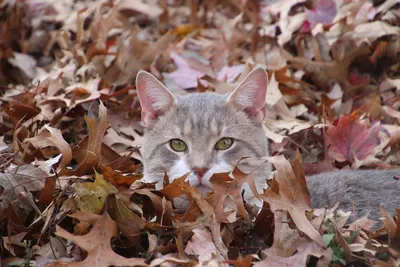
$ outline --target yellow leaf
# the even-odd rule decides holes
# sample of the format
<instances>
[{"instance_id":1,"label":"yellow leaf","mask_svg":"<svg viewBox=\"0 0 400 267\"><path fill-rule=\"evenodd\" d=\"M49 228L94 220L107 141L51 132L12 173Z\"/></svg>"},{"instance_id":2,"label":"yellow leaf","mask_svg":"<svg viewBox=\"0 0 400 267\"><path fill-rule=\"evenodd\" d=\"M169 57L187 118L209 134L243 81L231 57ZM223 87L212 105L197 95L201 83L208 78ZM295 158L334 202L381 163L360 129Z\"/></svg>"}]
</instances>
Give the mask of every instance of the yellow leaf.
<instances>
[{"instance_id":1,"label":"yellow leaf","mask_svg":"<svg viewBox=\"0 0 400 267\"><path fill-rule=\"evenodd\" d=\"M82 211L98 214L102 211L103 208L108 195L113 194L119 192L116 188L105 180L104 181L103 176L95 172L95 181L91 182L79 183L75 184L75 189L78 195L76 200L79 208Z\"/></svg>"},{"instance_id":2,"label":"yellow leaf","mask_svg":"<svg viewBox=\"0 0 400 267\"><path fill-rule=\"evenodd\" d=\"M200 30L201 28L194 26L196 25L190 24L183 24L178 26L173 30L173 34L174 33L180 36L184 36L189 34L197 30Z\"/></svg>"}]
</instances>

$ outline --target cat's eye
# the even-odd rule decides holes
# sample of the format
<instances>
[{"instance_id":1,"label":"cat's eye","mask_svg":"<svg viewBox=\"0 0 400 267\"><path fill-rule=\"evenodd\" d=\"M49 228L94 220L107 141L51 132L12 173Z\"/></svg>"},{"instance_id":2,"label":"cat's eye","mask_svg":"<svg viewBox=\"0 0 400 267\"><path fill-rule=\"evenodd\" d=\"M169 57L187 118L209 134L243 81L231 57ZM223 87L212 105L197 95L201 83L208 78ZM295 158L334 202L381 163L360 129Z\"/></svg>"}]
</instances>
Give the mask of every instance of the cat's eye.
<instances>
[{"instance_id":1,"label":"cat's eye","mask_svg":"<svg viewBox=\"0 0 400 267\"><path fill-rule=\"evenodd\" d=\"M233 143L233 139L231 138L225 137L221 139L216 143L216 146L215 144L216 149L221 150L225 150L231 147Z\"/></svg>"},{"instance_id":2,"label":"cat's eye","mask_svg":"<svg viewBox=\"0 0 400 267\"><path fill-rule=\"evenodd\" d=\"M177 152L183 152L187 150L187 146L185 142L179 139L173 139L170 141L170 145L173 150Z\"/></svg>"}]
</instances>

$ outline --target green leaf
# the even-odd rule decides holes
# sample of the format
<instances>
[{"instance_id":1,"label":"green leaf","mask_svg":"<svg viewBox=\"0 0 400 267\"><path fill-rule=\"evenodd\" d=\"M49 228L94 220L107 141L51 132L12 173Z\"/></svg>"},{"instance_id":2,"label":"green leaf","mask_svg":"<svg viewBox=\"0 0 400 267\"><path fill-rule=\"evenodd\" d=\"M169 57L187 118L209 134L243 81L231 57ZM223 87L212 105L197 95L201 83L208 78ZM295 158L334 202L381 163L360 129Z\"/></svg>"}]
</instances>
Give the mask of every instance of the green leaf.
<instances>
[{"instance_id":1,"label":"green leaf","mask_svg":"<svg viewBox=\"0 0 400 267\"><path fill-rule=\"evenodd\" d=\"M341 263L339 264L345 265L346 263L346 262L343 258L336 256L338 255L333 254L332 258L332 262L337 263Z\"/></svg>"},{"instance_id":2,"label":"green leaf","mask_svg":"<svg viewBox=\"0 0 400 267\"><path fill-rule=\"evenodd\" d=\"M335 234L324 234L323 237L323 239L325 246L329 246L329 245L335 236Z\"/></svg>"},{"instance_id":3,"label":"green leaf","mask_svg":"<svg viewBox=\"0 0 400 267\"><path fill-rule=\"evenodd\" d=\"M354 240L357 235L359 234L360 230L359 228L358 230L354 231L351 235L347 240L347 243L351 244Z\"/></svg>"}]
</instances>

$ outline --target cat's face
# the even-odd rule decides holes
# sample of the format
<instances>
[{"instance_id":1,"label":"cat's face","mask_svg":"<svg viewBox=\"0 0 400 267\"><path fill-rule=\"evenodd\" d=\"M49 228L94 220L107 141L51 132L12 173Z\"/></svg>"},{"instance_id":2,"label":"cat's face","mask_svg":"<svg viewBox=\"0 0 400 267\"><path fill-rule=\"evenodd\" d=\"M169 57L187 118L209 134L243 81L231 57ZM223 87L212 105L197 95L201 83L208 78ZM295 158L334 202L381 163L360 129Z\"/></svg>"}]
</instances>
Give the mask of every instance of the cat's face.
<instances>
[{"instance_id":1,"label":"cat's face","mask_svg":"<svg viewBox=\"0 0 400 267\"><path fill-rule=\"evenodd\" d=\"M262 157L268 155L267 139L262 128L262 121L265 115L265 98L267 82L267 75L263 69L256 69L248 75L231 95L222 95L214 93L198 93L175 97L158 81L151 74L144 72L139 73L137 79L137 89L142 108L142 120L146 126L143 149L142 149L146 181L162 181L165 170L171 181L191 171L188 177L190 184L195 186L203 193L213 190L209 180L213 173L224 172L229 172L241 157Z\"/></svg>"}]
</instances>

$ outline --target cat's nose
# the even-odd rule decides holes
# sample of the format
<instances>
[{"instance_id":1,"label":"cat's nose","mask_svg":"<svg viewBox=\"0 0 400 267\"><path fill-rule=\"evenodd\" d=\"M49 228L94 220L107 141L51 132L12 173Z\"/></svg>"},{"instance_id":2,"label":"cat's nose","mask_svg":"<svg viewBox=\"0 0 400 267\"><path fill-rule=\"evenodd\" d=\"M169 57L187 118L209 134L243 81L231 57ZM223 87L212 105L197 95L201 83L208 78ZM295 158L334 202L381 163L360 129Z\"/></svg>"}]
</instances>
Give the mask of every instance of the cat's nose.
<instances>
[{"instance_id":1,"label":"cat's nose","mask_svg":"<svg viewBox=\"0 0 400 267\"><path fill-rule=\"evenodd\" d=\"M200 181L201 181L204 175L209 169L210 168L193 168L193 171L196 175Z\"/></svg>"}]
</instances>

